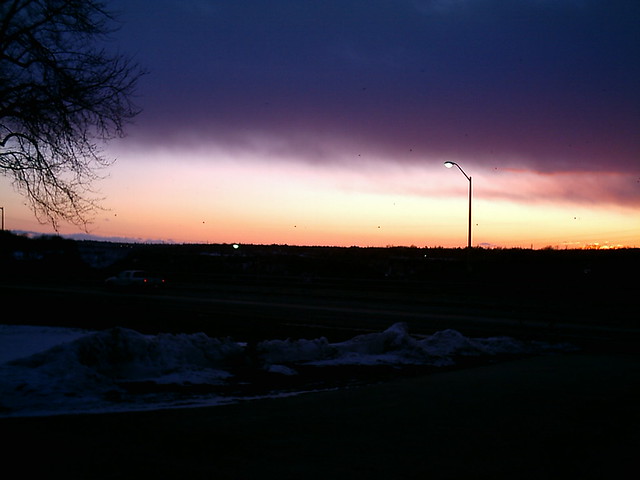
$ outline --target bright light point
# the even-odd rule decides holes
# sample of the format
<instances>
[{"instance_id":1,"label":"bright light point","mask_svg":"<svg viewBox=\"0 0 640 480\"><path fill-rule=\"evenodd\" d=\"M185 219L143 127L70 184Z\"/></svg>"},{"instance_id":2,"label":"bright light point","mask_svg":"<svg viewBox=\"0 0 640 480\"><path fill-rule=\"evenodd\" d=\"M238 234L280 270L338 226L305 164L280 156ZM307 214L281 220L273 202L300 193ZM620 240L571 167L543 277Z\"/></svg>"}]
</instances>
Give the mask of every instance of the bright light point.
<instances>
[{"instance_id":1,"label":"bright light point","mask_svg":"<svg viewBox=\"0 0 640 480\"><path fill-rule=\"evenodd\" d=\"M443 163L446 168L452 168L455 164L453 162L447 161Z\"/></svg>"},{"instance_id":2,"label":"bright light point","mask_svg":"<svg viewBox=\"0 0 640 480\"><path fill-rule=\"evenodd\" d=\"M239 249L239 244L233 244L233 248L235 249Z\"/></svg>"}]
</instances>

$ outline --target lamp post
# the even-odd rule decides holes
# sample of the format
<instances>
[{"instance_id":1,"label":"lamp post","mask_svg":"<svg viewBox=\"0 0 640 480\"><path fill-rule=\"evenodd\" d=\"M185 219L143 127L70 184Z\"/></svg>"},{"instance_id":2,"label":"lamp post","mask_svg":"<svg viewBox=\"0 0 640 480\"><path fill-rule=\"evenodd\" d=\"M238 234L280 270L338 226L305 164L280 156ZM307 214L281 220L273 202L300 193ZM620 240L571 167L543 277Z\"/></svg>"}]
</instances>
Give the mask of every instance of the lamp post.
<instances>
[{"instance_id":1,"label":"lamp post","mask_svg":"<svg viewBox=\"0 0 640 480\"><path fill-rule=\"evenodd\" d=\"M472 243L472 177L468 176L464 171L457 163L449 161L445 161L444 164L446 168L451 168L455 165L467 179L469 182L469 195L468 232L468 248L471 249Z\"/></svg>"}]
</instances>

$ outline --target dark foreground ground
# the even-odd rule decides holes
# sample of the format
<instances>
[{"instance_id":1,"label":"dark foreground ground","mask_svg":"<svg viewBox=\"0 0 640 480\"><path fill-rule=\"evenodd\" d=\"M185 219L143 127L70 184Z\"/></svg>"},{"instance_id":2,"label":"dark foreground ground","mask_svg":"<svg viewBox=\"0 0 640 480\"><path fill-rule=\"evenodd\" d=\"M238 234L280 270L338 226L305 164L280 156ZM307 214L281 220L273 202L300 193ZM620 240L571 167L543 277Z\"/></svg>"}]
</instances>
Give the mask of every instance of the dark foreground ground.
<instances>
[{"instance_id":1,"label":"dark foreground ground","mask_svg":"<svg viewBox=\"0 0 640 480\"><path fill-rule=\"evenodd\" d=\"M242 341L263 338L315 338L326 334L333 342L369 331L380 331L396 321L408 321L412 333L427 334L443 328L455 328L470 336L508 335L551 341L571 341L581 348L579 352L510 360L443 371L431 368L396 377L386 369L380 378L367 374L352 388L207 408L133 413L0 419L0 431L5 442L0 458L3 470L27 477L77 479L311 479L316 478L419 479L537 479L544 478L615 479L636 478L640 435L640 362L638 332L625 312L615 326L568 317L566 322L550 322L534 316L507 318L500 311L474 310L459 302L444 308L431 304L359 299L352 296L304 296L286 287L259 294L255 287L214 294L208 289L201 293L118 294L73 287L13 286L3 290L11 300L22 299L37 314L11 318L11 322L106 328L117 323L144 331L205 331L211 335L229 335ZM73 312L63 320L45 313L52 308Z\"/></svg>"},{"instance_id":2,"label":"dark foreground ground","mask_svg":"<svg viewBox=\"0 0 640 480\"><path fill-rule=\"evenodd\" d=\"M0 419L3 447L0 454L2 469L21 477L103 479L119 478L180 479L326 478L439 479L637 478L637 453L640 447L640 332L637 313L638 250L616 252L452 251L429 250L267 249L246 254L222 251L206 247L151 247L101 269L55 258L42 266L47 257L6 255L0 277L0 300L5 308L1 323L55 325L97 329L121 326L144 332L201 332L248 342L272 338L327 338L334 343L366 332L381 331L399 321L407 322L410 332L421 336L452 327L467 336L509 335L517 338L574 343L581 348L577 353L527 358L437 372L431 369L411 376L368 378L357 387L219 407L139 413ZM105 275L130 267L162 267L171 272L170 288L161 293L109 292L100 284Z\"/></svg>"},{"instance_id":3,"label":"dark foreground ground","mask_svg":"<svg viewBox=\"0 0 640 480\"><path fill-rule=\"evenodd\" d=\"M297 479L304 478L431 479L504 478L625 479L637 478L637 454L640 443L639 391L640 359L631 355L574 354L523 359L349 389L208 408L139 413L39 418L2 419L0 423L3 438L2 465L4 472L18 472L20 477L103 479L120 478L179 479Z\"/></svg>"}]
</instances>

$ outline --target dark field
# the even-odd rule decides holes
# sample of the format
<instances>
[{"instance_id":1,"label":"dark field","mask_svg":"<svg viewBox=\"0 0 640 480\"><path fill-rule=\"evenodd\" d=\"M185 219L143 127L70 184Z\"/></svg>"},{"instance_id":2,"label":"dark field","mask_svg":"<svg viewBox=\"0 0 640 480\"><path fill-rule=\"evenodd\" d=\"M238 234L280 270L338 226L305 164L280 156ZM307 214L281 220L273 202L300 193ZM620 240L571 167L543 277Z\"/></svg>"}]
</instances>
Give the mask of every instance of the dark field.
<instances>
[{"instance_id":1,"label":"dark field","mask_svg":"<svg viewBox=\"0 0 640 480\"><path fill-rule=\"evenodd\" d=\"M123 326L146 332L204 332L212 336L230 336L239 341L272 338L313 338L323 335L333 342L366 331L379 331L398 321L408 322L411 333L424 334L451 327L468 336L509 335L528 336L575 335L584 340L629 340L628 334L616 335L612 332L640 328L637 312L637 270L640 265L640 249L600 251L514 250L393 248L347 248L268 246L194 245L139 245L73 241L56 238L31 240L4 234L0 243L0 291L6 305L18 305L4 323L37 323L96 328ZM167 278L167 288L160 293L108 292L103 284L105 278L125 269L142 269L157 272Z\"/></svg>"},{"instance_id":2,"label":"dark field","mask_svg":"<svg viewBox=\"0 0 640 480\"><path fill-rule=\"evenodd\" d=\"M542 478L636 478L635 454L640 446L638 405L640 388L639 323L637 312L639 250L598 251L462 250L403 248L375 249L265 246L191 245L132 246L52 240L28 241L6 236L2 238L0 296L4 309L2 323L60 325L96 329L123 326L146 332L200 332L247 341L275 338L316 338L322 336L336 342L364 332L380 331L399 321L407 322L411 334L428 334L451 327L468 336L510 335L517 338L572 342L581 348L577 353L512 360L438 372L370 378L360 387L221 407L141 413L0 420L3 437L10 440L1 457L5 470L58 478ZM107 292L101 282L108 276L127 267L160 271L169 281L164 292Z\"/></svg>"}]
</instances>

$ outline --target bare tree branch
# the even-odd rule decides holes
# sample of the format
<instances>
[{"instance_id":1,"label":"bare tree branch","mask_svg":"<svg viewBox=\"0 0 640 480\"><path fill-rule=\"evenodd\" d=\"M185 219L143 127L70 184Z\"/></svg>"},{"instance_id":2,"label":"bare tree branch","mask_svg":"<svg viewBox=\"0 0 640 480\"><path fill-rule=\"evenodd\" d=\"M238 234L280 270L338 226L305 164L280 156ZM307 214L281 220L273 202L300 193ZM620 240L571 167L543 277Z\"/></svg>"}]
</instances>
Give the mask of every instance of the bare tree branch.
<instances>
[{"instance_id":1,"label":"bare tree branch","mask_svg":"<svg viewBox=\"0 0 640 480\"><path fill-rule=\"evenodd\" d=\"M144 73L129 59L123 55L110 53L99 47L100 41L108 34L113 18L99 0L0 0L0 173L12 178L14 186L24 195L39 221L51 224L57 229L61 220L85 227L91 216L99 207L99 199L94 197L91 186L101 177L97 174L111 163L102 154L99 144L124 135L124 127L140 112L131 99L138 79Z\"/></svg>"}]
</instances>

